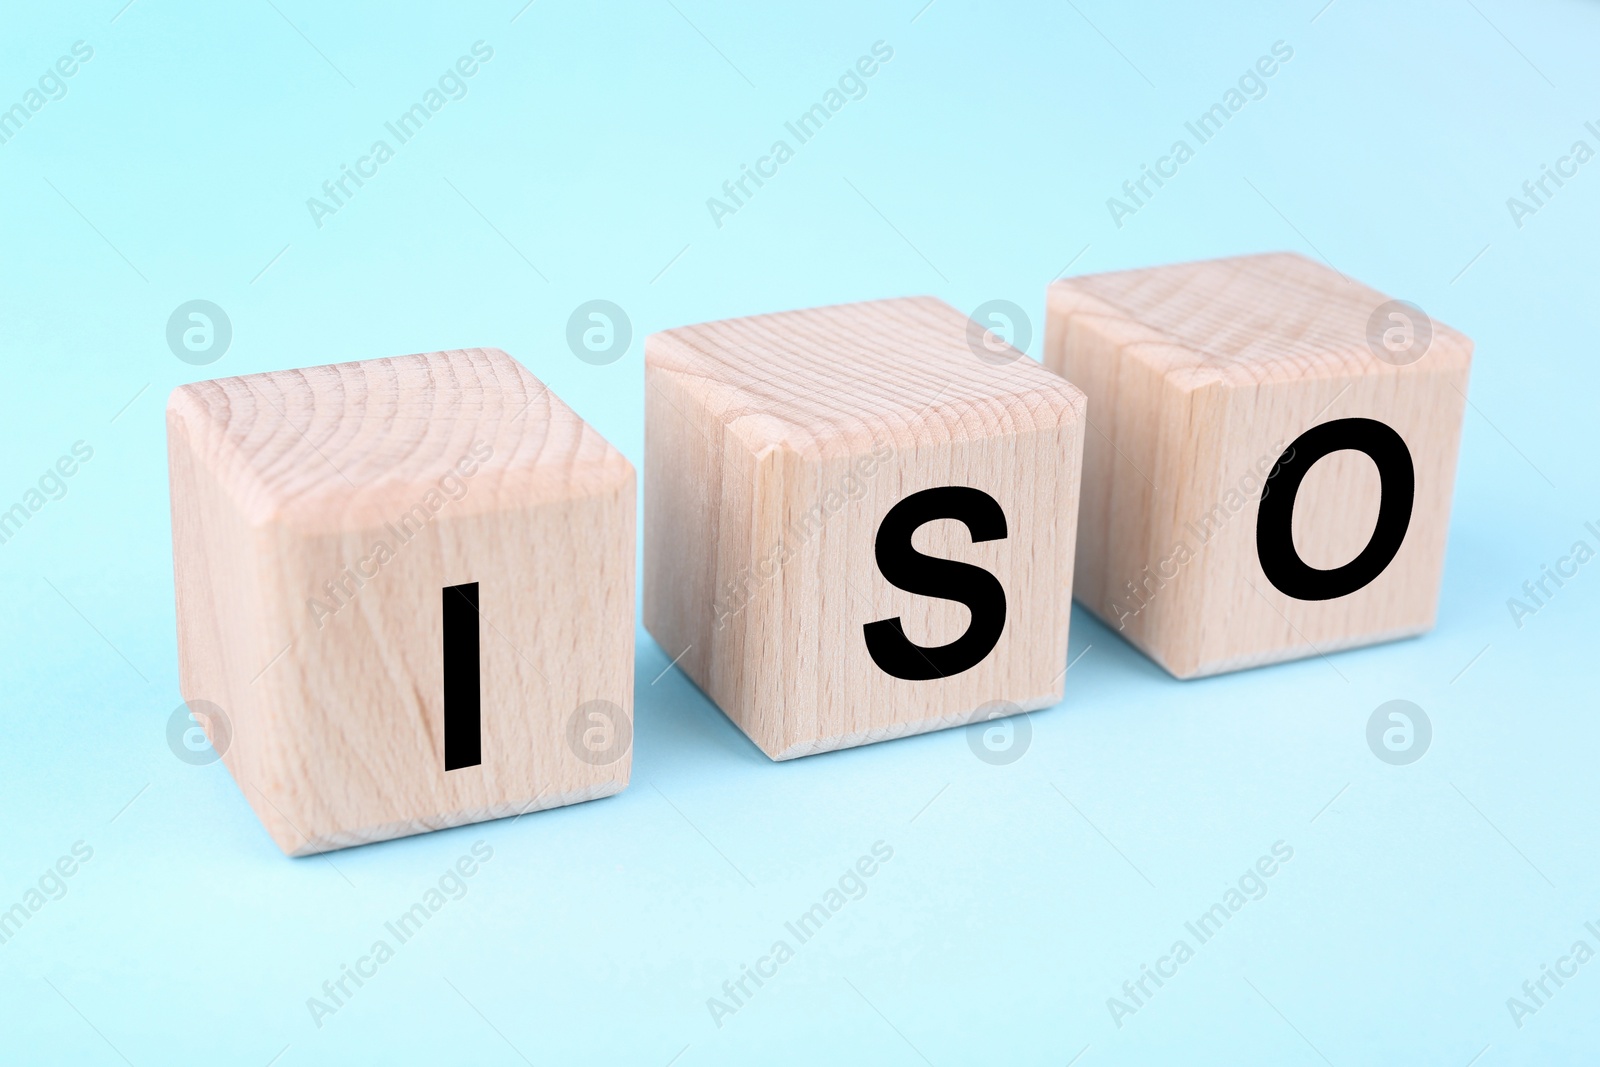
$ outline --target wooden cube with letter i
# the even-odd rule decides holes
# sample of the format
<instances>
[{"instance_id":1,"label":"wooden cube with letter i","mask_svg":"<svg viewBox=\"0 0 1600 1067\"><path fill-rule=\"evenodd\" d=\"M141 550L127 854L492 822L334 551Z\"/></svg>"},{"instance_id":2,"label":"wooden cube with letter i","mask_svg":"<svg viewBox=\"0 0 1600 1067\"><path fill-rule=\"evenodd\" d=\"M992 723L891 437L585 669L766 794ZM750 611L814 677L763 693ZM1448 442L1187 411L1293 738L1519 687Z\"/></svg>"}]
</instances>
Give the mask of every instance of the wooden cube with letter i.
<instances>
[{"instance_id":1,"label":"wooden cube with letter i","mask_svg":"<svg viewBox=\"0 0 1600 1067\"><path fill-rule=\"evenodd\" d=\"M655 334L646 341L645 624L666 653L771 759L785 759L1047 707L1063 694L1085 401L1079 391L937 299L912 298L812 309L701 324Z\"/></svg>"},{"instance_id":2,"label":"wooden cube with letter i","mask_svg":"<svg viewBox=\"0 0 1600 1067\"><path fill-rule=\"evenodd\" d=\"M472 349L265 373L185 385L173 392L167 412L182 692L191 707L205 707L208 735L276 844L290 854L306 854L607 796L626 786L631 765L635 474L627 460L520 365L498 350Z\"/></svg>"},{"instance_id":3,"label":"wooden cube with letter i","mask_svg":"<svg viewBox=\"0 0 1600 1067\"><path fill-rule=\"evenodd\" d=\"M1049 290L1045 363L1084 390L1091 402L1079 526L1076 594L1086 606L1177 677L1201 676L1413 635L1429 629L1435 618L1472 346L1467 338L1417 309L1296 254L1269 254L1080 277L1057 282Z\"/></svg>"}]
</instances>

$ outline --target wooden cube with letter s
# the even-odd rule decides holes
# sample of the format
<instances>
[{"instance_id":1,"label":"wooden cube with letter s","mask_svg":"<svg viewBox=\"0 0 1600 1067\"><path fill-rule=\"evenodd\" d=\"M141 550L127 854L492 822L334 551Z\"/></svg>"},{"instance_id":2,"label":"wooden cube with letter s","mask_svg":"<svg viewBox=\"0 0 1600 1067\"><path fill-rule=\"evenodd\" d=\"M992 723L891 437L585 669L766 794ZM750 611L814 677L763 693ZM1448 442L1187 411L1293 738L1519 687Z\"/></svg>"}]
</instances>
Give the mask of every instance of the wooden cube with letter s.
<instances>
[{"instance_id":1,"label":"wooden cube with letter s","mask_svg":"<svg viewBox=\"0 0 1600 1067\"><path fill-rule=\"evenodd\" d=\"M1269 254L1080 277L1057 282L1049 290L1045 363L1084 390L1090 401L1076 572L1076 596L1111 626L1176 676L1191 678L1423 633L1435 620L1472 346L1466 337L1416 309L1296 254Z\"/></svg>"},{"instance_id":2,"label":"wooden cube with letter s","mask_svg":"<svg viewBox=\"0 0 1600 1067\"><path fill-rule=\"evenodd\" d=\"M694 325L653 335L646 345L645 624L666 653L771 759L786 759L1050 706L1063 691L1085 402L1079 391L936 299L912 298L812 309Z\"/></svg>"},{"instance_id":3,"label":"wooden cube with letter s","mask_svg":"<svg viewBox=\"0 0 1600 1067\"><path fill-rule=\"evenodd\" d=\"M265 373L180 386L167 406L181 688L244 794L280 848L292 854L310 853L607 796L627 785L631 763L635 475L627 460L526 370L499 350L472 349Z\"/></svg>"}]
</instances>

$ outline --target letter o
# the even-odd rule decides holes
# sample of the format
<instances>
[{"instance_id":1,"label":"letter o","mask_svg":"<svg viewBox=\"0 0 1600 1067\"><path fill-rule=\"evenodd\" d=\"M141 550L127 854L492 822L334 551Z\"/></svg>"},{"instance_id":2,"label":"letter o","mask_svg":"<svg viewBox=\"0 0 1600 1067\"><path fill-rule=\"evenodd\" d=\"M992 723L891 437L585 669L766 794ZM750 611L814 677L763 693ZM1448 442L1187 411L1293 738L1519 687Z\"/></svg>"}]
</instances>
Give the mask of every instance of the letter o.
<instances>
[{"instance_id":1,"label":"letter o","mask_svg":"<svg viewBox=\"0 0 1600 1067\"><path fill-rule=\"evenodd\" d=\"M1258 511L1256 537L1258 560L1267 579L1281 592L1295 599L1310 601L1331 600L1357 592L1377 578L1397 555L1407 532L1414 505L1415 473L1410 451L1398 433L1383 423L1365 418L1347 418L1316 425L1296 438L1281 456L1265 487ZM1381 492L1378 520L1369 542L1354 559L1340 567L1324 570L1308 566L1294 548L1292 525L1295 502L1300 485L1314 463L1331 453L1344 450L1361 451L1375 462L1380 476Z\"/></svg>"}]
</instances>

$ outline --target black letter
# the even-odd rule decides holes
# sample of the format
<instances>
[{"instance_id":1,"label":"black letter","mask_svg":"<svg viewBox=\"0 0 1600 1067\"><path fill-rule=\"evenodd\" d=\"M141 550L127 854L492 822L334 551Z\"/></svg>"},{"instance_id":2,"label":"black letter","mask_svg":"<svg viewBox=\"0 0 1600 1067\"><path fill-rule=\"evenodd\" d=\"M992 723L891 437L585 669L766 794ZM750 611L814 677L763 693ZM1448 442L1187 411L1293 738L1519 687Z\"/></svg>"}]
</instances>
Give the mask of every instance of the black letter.
<instances>
[{"instance_id":1,"label":"black letter","mask_svg":"<svg viewBox=\"0 0 1600 1067\"><path fill-rule=\"evenodd\" d=\"M1256 539L1259 561L1268 580L1281 592L1296 599L1310 601L1330 600L1357 592L1378 577L1395 557L1404 541L1413 509L1415 478L1411 455L1403 439L1389 426L1371 419L1351 418L1324 423L1307 430L1289 446L1266 482L1258 512ZM1314 463L1332 452L1355 449L1371 457L1379 471L1381 487L1379 513L1375 529L1365 548L1348 564L1329 570L1312 568L1301 559L1293 544L1292 523L1295 500L1302 481Z\"/></svg>"},{"instance_id":2,"label":"black letter","mask_svg":"<svg viewBox=\"0 0 1600 1067\"><path fill-rule=\"evenodd\" d=\"M444 730L444 762L446 771L479 765L481 761L481 739L478 582L444 587L442 595Z\"/></svg>"},{"instance_id":3,"label":"black letter","mask_svg":"<svg viewBox=\"0 0 1600 1067\"><path fill-rule=\"evenodd\" d=\"M1008 537L1005 515L993 497L972 487L948 486L915 492L892 507L879 526L875 544L876 561L882 574L893 585L909 592L963 603L973 614L967 632L949 644L928 649L914 644L905 636L899 616L863 625L868 654L889 675L908 680L929 680L953 676L978 665L998 643L1006 618L1006 592L993 574L973 565L924 555L911 547L912 534L927 522L950 517L966 524L974 544Z\"/></svg>"}]
</instances>

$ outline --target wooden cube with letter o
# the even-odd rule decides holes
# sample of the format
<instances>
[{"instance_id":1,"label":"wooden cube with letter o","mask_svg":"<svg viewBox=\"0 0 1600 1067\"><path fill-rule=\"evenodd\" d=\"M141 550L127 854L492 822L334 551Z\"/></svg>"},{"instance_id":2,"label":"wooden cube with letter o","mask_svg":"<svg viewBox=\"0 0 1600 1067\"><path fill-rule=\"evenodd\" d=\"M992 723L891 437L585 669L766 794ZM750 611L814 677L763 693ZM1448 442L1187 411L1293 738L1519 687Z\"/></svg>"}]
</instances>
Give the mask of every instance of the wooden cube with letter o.
<instances>
[{"instance_id":1,"label":"wooden cube with letter o","mask_svg":"<svg viewBox=\"0 0 1600 1067\"><path fill-rule=\"evenodd\" d=\"M1050 287L1045 361L1089 396L1092 428L1086 442L1076 576L1078 599L1176 676L1195 677L1413 635L1432 627L1438 598L1472 345L1467 338L1418 310L1295 254L1270 254L1078 277Z\"/></svg>"},{"instance_id":2,"label":"wooden cube with letter o","mask_svg":"<svg viewBox=\"0 0 1600 1067\"><path fill-rule=\"evenodd\" d=\"M934 298L911 298L813 309L701 324L655 334L646 345L645 624L666 653L770 758L786 759L1050 706L1062 697L1084 423L1083 393Z\"/></svg>"}]
</instances>

